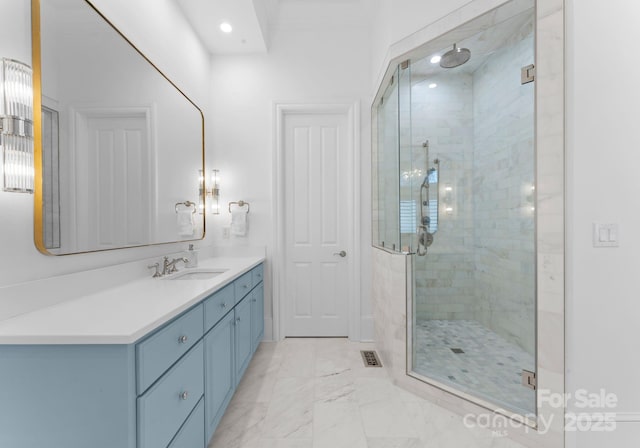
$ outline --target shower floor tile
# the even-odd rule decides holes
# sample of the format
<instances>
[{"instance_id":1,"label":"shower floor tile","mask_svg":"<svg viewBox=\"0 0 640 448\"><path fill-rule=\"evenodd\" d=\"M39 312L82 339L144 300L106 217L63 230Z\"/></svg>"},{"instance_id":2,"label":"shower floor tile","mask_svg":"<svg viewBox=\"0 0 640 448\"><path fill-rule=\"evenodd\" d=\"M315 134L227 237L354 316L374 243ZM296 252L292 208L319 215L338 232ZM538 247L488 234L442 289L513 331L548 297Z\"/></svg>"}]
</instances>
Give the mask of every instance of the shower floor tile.
<instances>
[{"instance_id":1,"label":"shower floor tile","mask_svg":"<svg viewBox=\"0 0 640 448\"><path fill-rule=\"evenodd\" d=\"M521 385L521 374L523 369L535 371L535 361L533 356L477 322L469 320L427 320L416 322L414 372L447 384L509 410L524 414L535 413L535 392Z\"/></svg>"}]
</instances>

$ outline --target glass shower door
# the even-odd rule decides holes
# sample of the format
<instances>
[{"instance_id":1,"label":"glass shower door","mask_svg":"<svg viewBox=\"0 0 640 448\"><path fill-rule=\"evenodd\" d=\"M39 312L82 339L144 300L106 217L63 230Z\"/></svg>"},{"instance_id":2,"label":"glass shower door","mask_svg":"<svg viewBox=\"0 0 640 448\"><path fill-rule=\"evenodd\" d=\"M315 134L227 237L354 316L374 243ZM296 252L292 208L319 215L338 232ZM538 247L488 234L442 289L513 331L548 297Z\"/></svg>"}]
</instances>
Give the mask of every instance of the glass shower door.
<instances>
[{"instance_id":1,"label":"glass shower door","mask_svg":"<svg viewBox=\"0 0 640 448\"><path fill-rule=\"evenodd\" d=\"M422 172L411 185L411 196L418 206L415 216L413 270L412 337L410 374L490 407L535 417L536 407L535 391L523 385L523 378L535 373L536 339L535 258L534 83L520 83L521 68L534 63L533 8L495 25L490 30L456 43L458 48L470 48L471 60L453 68L443 68L433 61L451 49L453 44L411 64L409 122L411 143L412 173Z\"/></svg>"}]
</instances>

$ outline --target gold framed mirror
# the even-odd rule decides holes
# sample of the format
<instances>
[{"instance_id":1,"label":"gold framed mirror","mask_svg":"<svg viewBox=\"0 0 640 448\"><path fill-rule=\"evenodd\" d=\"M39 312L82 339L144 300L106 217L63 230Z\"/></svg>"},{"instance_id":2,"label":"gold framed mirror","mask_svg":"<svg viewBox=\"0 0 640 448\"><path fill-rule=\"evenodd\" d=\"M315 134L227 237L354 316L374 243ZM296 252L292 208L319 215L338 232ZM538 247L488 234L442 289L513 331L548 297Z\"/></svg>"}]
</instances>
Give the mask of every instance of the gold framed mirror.
<instances>
[{"instance_id":1,"label":"gold framed mirror","mask_svg":"<svg viewBox=\"0 0 640 448\"><path fill-rule=\"evenodd\" d=\"M64 255L203 239L205 234L205 202L202 174L204 170L204 117L200 108L190 99L139 50L88 0L32 0L32 27L34 87L35 243L39 251L48 255Z\"/></svg>"}]
</instances>

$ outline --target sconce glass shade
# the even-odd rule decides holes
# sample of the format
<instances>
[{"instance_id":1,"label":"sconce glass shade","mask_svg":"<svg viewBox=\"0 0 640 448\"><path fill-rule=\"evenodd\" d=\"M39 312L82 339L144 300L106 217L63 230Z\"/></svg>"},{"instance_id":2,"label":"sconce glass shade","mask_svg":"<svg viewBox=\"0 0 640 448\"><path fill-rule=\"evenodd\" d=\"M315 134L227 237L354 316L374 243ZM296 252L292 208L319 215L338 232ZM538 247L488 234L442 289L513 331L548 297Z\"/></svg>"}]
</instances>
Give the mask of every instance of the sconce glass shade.
<instances>
[{"instance_id":1,"label":"sconce glass shade","mask_svg":"<svg viewBox=\"0 0 640 448\"><path fill-rule=\"evenodd\" d=\"M219 184L220 180L220 175L219 170L215 169L212 172L212 187L211 191L212 199L212 211L211 209L212 214L220 214L219 198L220 196L220 188Z\"/></svg>"},{"instance_id":2,"label":"sconce glass shade","mask_svg":"<svg viewBox=\"0 0 640 448\"><path fill-rule=\"evenodd\" d=\"M3 157L3 191L33 193L34 185L33 125L33 98L32 71L30 67L20 62L4 58L0 62L0 145Z\"/></svg>"},{"instance_id":3,"label":"sconce glass shade","mask_svg":"<svg viewBox=\"0 0 640 448\"><path fill-rule=\"evenodd\" d=\"M198 208L199 214L205 214L205 206L206 188L204 174L204 170L198 170L199 200Z\"/></svg>"},{"instance_id":4,"label":"sconce glass shade","mask_svg":"<svg viewBox=\"0 0 640 448\"><path fill-rule=\"evenodd\" d=\"M199 213L203 214L208 211L212 214L220 214L219 197L219 170L212 170L211 181L211 189L207 189L203 170L199 170L199 176L198 180L199 184ZM205 205L210 204L212 205Z\"/></svg>"}]
</instances>

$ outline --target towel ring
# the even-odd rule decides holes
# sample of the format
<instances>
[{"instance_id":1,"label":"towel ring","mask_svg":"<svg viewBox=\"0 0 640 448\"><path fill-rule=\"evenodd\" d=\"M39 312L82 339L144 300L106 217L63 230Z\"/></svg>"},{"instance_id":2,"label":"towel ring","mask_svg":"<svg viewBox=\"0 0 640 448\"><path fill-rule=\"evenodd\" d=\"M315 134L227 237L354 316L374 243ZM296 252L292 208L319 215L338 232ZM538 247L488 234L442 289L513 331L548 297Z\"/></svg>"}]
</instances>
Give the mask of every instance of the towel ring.
<instances>
[{"instance_id":1,"label":"towel ring","mask_svg":"<svg viewBox=\"0 0 640 448\"><path fill-rule=\"evenodd\" d=\"M182 205L183 206L188 208L193 207L192 214L195 214L197 209L195 203L190 201L187 201L183 202L179 202L175 204L175 212L177 213L179 212L178 207Z\"/></svg>"},{"instance_id":2,"label":"towel ring","mask_svg":"<svg viewBox=\"0 0 640 448\"><path fill-rule=\"evenodd\" d=\"M247 208L246 213L248 214L250 210L250 205L249 203L242 200L240 200L236 202L229 202L228 206L229 212L230 214L231 212L231 206L233 205L237 205L237 206L242 208L243 207L246 205Z\"/></svg>"}]
</instances>

